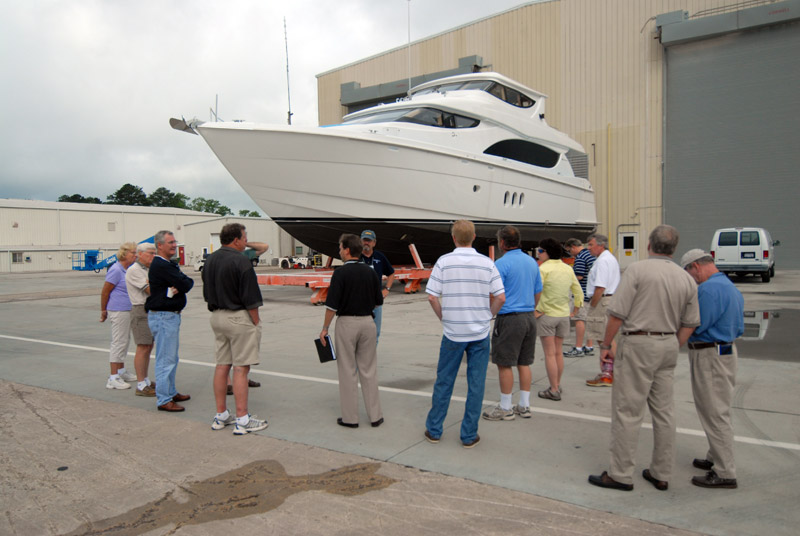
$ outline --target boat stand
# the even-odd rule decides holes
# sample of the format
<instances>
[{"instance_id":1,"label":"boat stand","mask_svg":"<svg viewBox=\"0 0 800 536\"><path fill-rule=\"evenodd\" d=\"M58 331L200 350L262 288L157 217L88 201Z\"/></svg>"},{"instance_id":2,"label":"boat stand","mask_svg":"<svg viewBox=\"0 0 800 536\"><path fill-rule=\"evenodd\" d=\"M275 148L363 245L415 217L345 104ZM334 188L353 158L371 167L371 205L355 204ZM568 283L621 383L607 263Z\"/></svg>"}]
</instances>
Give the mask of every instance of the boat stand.
<instances>
[{"instance_id":1,"label":"boat stand","mask_svg":"<svg viewBox=\"0 0 800 536\"><path fill-rule=\"evenodd\" d=\"M259 285L296 286L304 286L313 290L310 301L314 305L321 305L325 302L333 273L332 260L330 256L325 268L315 268L313 273L261 274L257 275ZM401 266L395 267L395 280L400 281L404 286L404 293L409 294L417 293L420 289L422 282L430 277L431 269L423 266L414 244L410 244L409 249L416 266Z\"/></svg>"}]
</instances>

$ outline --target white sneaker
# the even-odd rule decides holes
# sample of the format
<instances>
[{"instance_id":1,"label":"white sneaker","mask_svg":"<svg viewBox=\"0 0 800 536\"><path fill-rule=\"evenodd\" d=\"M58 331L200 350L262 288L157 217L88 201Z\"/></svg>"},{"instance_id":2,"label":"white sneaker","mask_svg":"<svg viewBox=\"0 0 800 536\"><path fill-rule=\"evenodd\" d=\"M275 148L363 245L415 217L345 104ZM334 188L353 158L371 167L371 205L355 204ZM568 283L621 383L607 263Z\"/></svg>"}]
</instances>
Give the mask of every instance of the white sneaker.
<instances>
[{"instance_id":1,"label":"white sneaker","mask_svg":"<svg viewBox=\"0 0 800 536\"><path fill-rule=\"evenodd\" d=\"M136 374L126 370L124 373L119 375L119 376L123 381L128 382L132 382L137 381L137 377Z\"/></svg>"},{"instance_id":2,"label":"white sneaker","mask_svg":"<svg viewBox=\"0 0 800 536\"><path fill-rule=\"evenodd\" d=\"M531 418L532 414L529 406L522 406L518 404L513 407L513 411L515 415L519 415L522 418Z\"/></svg>"},{"instance_id":3,"label":"white sneaker","mask_svg":"<svg viewBox=\"0 0 800 536\"><path fill-rule=\"evenodd\" d=\"M229 416L227 419L221 420L215 416L211 426L212 430L223 430L226 426L231 425L236 423L236 418L233 414L229 414Z\"/></svg>"},{"instance_id":4,"label":"white sneaker","mask_svg":"<svg viewBox=\"0 0 800 536\"><path fill-rule=\"evenodd\" d=\"M116 378L109 378L106 385L106 389L129 389L130 385L118 377Z\"/></svg>"},{"instance_id":5,"label":"white sneaker","mask_svg":"<svg viewBox=\"0 0 800 536\"><path fill-rule=\"evenodd\" d=\"M247 433L259 431L267 428L268 424L266 420L260 420L255 418L251 416L247 425L241 425L235 422L235 428L233 432L234 435L246 435Z\"/></svg>"},{"instance_id":6,"label":"white sneaker","mask_svg":"<svg viewBox=\"0 0 800 536\"><path fill-rule=\"evenodd\" d=\"M512 409L506 410L500 407L498 403L492 410L483 412L482 418L487 420L494 421L507 421L514 420L515 414Z\"/></svg>"}]
</instances>

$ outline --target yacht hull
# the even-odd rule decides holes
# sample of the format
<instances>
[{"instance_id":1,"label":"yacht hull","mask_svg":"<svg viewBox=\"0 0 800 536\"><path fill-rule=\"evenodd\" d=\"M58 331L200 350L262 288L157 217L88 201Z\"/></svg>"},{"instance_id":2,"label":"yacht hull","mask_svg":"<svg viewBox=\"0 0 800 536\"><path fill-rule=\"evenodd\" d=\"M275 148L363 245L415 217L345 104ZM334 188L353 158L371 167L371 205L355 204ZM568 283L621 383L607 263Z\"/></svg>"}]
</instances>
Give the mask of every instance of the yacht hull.
<instances>
[{"instance_id":1,"label":"yacht hull","mask_svg":"<svg viewBox=\"0 0 800 536\"><path fill-rule=\"evenodd\" d=\"M415 243L423 261L429 263L453 248L449 233L450 224L457 219L470 219L479 228L477 248L485 252L500 226L511 223L522 229L525 245L531 247L544 237L551 236L560 240L572 237L585 238L595 227L594 193L586 180L570 176L552 176L524 171L521 163L484 155L460 154L437 147L422 147L409 141L381 134L342 132L333 127L308 129L240 123L205 123L197 129L232 176L263 210L287 232L310 247L327 255L338 255L337 238L344 232L359 234L362 229L371 228L377 233L379 249L388 255L392 263L405 264L411 261L406 243Z\"/></svg>"}]
</instances>

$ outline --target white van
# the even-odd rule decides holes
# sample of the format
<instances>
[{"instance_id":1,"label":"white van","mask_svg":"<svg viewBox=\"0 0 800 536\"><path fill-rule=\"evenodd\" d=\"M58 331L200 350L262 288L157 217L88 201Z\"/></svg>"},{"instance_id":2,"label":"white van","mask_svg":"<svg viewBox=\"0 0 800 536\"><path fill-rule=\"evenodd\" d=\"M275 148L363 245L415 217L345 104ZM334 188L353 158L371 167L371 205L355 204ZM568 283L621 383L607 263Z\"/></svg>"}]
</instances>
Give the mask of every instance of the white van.
<instances>
[{"instance_id":1,"label":"white van","mask_svg":"<svg viewBox=\"0 0 800 536\"><path fill-rule=\"evenodd\" d=\"M779 241L773 241L768 231L762 228L748 227L718 229L714 235L710 250L712 256L718 269L727 274L734 274L742 276L750 274L760 274L763 282L769 282L775 273L775 263L773 247L779 245Z\"/></svg>"}]
</instances>

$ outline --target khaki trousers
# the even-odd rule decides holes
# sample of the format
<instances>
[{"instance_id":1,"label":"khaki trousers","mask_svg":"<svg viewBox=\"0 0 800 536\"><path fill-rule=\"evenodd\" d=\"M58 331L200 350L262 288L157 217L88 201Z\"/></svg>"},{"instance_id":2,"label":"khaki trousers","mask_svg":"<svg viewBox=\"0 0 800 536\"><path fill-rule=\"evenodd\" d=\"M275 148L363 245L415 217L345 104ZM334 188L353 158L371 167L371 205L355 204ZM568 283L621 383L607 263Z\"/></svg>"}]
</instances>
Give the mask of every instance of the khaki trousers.
<instances>
[{"instance_id":1,"label":"khaki trousers","mask_svg":"<svg viewBox=\"0 0 800 536\"><path fill-rule=\"evenodd\" d=\"M377 340L375 323L371 316L356 317L352 316L340 316L336 318L335 331L335 347L338 371L341 412L342 422L354 424L359 422L358 403L358 383L360 379L365 406L370 422L375 422L382 418L378 389L377 368Z\"/></svg>"},{"instance_id":2,"label":"khaki trousers","mask_svg":"<svg viewBox=\"0 0 800 536\"><path fill-rule=\"evenodd\" d=\"M645 406L649 407L654 431L654 444L650 472L658 480L669 481L673 465L675 432L673 382L679 347L676 335L655 336L633 335L622 336L615 361L614 383L612 395L611 458L609 474L614 480L627 484L632 484L639 430L645 414Z\"/></svg>"},{"instance_id":3,"label":"khaki trousers","mask_svg":"<svg viewBox=\"0 0 800 536\"><path fill-rule=\"evenodd\" d=\"M737 352L734 344L731 355L719 355L716 347L689 351L692 388L697 413L708 440L709 450L705 458L714 463L714 470L720 478L735 479L736 475L733 450L733 432L730 411L735 383L735 378L737 367Z\"/></svg>"}]
</instances>

